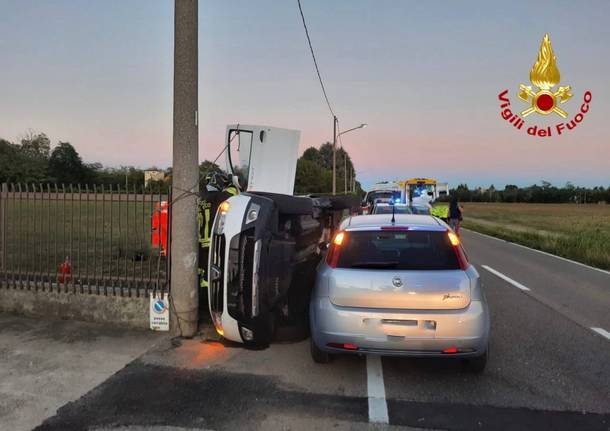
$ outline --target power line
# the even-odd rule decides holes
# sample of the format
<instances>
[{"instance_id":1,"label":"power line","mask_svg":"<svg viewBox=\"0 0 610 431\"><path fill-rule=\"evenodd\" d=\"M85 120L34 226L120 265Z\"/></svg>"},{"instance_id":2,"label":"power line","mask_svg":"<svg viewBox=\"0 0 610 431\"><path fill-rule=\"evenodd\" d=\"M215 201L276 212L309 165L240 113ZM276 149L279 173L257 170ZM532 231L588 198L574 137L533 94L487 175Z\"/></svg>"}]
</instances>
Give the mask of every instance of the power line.
<instances>
[{"instance_id":1,"label":"power line","mask_svg":"<svg viewBox=\"0 0 610 431\"><path fill-rule=\"evenodd\" d=\"M332 115L335 117L335 114L333 110L326 92L325 88L320 72L315 55L312 45L308 30L302 9L300 0L297 0L298 5L303 24L308 43L315 67L317 74L321 87L325 100Z\"/></svg>"}]
</instances>

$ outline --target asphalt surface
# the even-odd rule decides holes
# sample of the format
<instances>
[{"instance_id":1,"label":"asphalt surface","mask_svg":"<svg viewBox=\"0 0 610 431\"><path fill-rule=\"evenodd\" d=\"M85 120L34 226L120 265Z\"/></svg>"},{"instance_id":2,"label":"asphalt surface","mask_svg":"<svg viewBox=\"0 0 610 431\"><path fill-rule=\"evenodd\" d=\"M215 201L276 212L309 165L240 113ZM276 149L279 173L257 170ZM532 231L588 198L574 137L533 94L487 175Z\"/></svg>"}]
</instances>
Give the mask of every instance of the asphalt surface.
<instances>
[{"instance_id":1,"label":"asphalt surface","mask_svg":"<svg viewBox=\"0 0 610 431\"><path fill-rule=\"evenodd\" d=\"M32 319L21 316L0 313L0 431L15 431L31 429L56 412L58 408L71 401L78 399L164 339L162 334L140 331L133 331L90 323L71 321Z\"/></svg>"},{"instance_id":2,"label":"asphalt surface","mask_svg":"<svg viewBox=\"0 0 610 431\"><path fill-rule=\"evenodd\" d=\"M610 275L501 241L465 231L463 240L470 258L481 275L491 314L491 355L485 374L475 375L462 368L461 363L445 360L382 358L375 396L371 395L371 371L364 356L340 356L328 365L313 364L309 356L308 342L277 344L260 351L246 350L236 345L214 341L212 336L163 345L151 350L82 397L62 407L38 428L42 430L191 429L406 429L493 430L610 430L610 340L590 328L594 327L610 331ZM371 398L382 401L389 425L369 425ZM496 273L530 290L522 290Z\"/></svg>"}]
</instances>

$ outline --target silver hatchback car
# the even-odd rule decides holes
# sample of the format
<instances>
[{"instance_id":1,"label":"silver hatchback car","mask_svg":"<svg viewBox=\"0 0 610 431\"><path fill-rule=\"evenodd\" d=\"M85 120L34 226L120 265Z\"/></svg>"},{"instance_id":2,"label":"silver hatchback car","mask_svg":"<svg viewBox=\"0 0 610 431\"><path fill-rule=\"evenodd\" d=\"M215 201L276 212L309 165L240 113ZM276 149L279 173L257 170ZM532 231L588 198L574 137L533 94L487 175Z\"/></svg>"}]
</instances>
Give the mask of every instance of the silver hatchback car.
<instances>
[{"instance_id":1,"label":"silver hatchback car","mask_svg":"<svg viewBox=\"0 0 610 431\"><path fill-rule=\"evenodd\" d=\"M423 215L383 215L352 216L344 220L329 247L326 257L318 266L316 283L310 306L311 352L313 360L320 363L328 362L332 353L372 353L393 356L441 357L460 357L474 372L484 371L487 359L490 322L488 308L477 271L469 262L458 237L445 223L435 217Z\"/></svg>"}]
</instances>

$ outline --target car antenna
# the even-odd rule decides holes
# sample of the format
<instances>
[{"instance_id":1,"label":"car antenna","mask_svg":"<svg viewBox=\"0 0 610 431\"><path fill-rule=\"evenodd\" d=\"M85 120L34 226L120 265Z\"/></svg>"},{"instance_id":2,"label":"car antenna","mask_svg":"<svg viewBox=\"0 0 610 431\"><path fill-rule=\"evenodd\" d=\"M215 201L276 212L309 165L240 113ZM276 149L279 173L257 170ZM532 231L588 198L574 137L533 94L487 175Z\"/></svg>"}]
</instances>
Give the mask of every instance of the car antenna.
<instances>
[{"instance_id":1,"label":"car antenna","mask_svg":"<svg viewBox=\"0 0 610 431\"><path fill-rule=\"evenodd\" d=\"M395 224L395 205L391 205L392 207L392 216L391 223L394 224Z\"/></svg>"}]
</instances>

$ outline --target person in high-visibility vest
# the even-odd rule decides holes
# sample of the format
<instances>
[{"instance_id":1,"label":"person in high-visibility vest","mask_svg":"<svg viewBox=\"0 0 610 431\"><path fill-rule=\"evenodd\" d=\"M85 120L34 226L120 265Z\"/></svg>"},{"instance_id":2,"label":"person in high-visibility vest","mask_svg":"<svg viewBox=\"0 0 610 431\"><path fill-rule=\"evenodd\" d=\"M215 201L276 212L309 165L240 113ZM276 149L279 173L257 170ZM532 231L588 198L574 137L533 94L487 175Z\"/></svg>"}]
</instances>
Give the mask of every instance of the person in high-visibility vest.
<instances>
[{"instance_id":1,"label":"person in high-visibility vest","mask_svg":"<svg viewBox=\"0 0 610 431\"><path fill-rule=\"evenodd\" d=\"M202 299L207 297L206 292L208 284L208 278L207 269L212 225L218 208L221 203L232 196L238 194L238 190L226 175L220 172L214 172L206 176L203 189L200 193L200 198L198 204L198 223L199 245L199 265L198 269L200 284L202 291L200 295Z\"/></svg>"},{"instance_id":2,"label":"person in high-visibility vest","mask_svg":"<svg viewBox=\"0 0 610 431\"><path fill-rule=\"evenodd\" d=\"M447 221L449 217L449 209L448 205L444 204L437 204L432 207L430 211L432 215Z\"/></svg>"}]
</instances>

